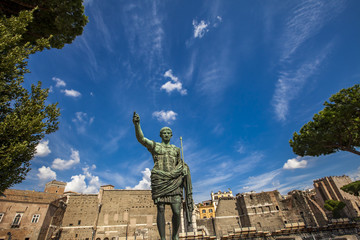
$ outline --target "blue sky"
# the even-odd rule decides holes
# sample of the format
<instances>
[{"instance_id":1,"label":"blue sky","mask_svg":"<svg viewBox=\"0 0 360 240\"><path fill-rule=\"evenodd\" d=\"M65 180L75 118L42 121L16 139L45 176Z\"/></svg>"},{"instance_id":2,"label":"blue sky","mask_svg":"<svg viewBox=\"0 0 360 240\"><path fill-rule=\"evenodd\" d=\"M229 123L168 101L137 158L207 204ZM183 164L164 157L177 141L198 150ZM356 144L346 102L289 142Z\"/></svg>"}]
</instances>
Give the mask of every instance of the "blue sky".
<instances>
[{"instance_id":1,"label":"blue sky","mask_svg":"<svg viewBox=\"0 0 360 240\"><path fill-rule=\"evenodd\" d=\"M31 74L26 75L26 84L42 81L44 87L51 88L48 103L58 102L61 109L60 128L57 132L47 136L38 147L37 155L32 161L32 169L24 183L13 186L19 189L42 190L45 182L55 179L68 182L67 190L89 193L97 191L100 185L112 183L117 189L132 188L149 188L149 171L153 166L151 155L135 138L132 116L135 110L140 116L143 132L147 138L160 142L159 131L162 126L173 128L173 144L180 146L179 136L183 137L185 161L190 165L195 202L210 199L210 192L231 189L236 193L254 190L258 192L278 189L283 195L293 189L310 188L314 179L326 176L347 174L354 178L359 176L360 157L346 152L319 157L298 157L292 151L288 143L294 131L298 131L317 112L323 108L323 102L340 90L360 82L360 2L355 0L259 1L136 1L94 0L84 2L89 21L82 35L61 50L51 49L31 56L29 63Z\"/></svg>"}]
</instances>

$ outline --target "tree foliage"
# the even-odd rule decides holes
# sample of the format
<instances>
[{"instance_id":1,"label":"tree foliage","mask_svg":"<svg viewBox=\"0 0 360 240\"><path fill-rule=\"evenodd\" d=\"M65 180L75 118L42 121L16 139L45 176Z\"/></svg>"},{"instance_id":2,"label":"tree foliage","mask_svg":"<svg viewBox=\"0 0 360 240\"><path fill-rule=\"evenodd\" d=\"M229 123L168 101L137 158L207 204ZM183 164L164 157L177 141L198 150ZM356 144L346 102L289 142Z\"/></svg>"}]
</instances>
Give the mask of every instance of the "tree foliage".
<instances>
[{"instance_id":1,"label":"tree foliage","mask_svg":"<svg viewBox=\"0 0 360 240\"><path fill-rule=\"evenodd\" d=\"M318 113L314 115L313 120L304 125L300 130L298 134L296 131L293 135L293 139L289 141L294 153L300 156L317 156L330 154L339 151L347 151L355 154L360 155L360 151L357 149L360 145L360 85L358 83L352 87L344 89L330 97L329 102L324 102L325 108Z\"/></svg>"},{"instance_id":2,"label":"tree foliage","mask_svg":"<svg viewBox=\"0 0 360 240\"><path fill-rule=\"evenodd\" d=\"M46 105L45 101L48 95L48 89L41 89L41 83L31 86L31 90L28 90L22 86L24 79L24 74L30 71L26 68L29 55L50 46L49 39L41 38L37 39L35 44L27 43L23 44L23 35L27 30L28 23L32 21L32 15L33 11L21 11L19 15L10 17L0 16L0 193L14 184L21 182L25 177L30 168L30 161L33 157L35 153L35 148L40 141L45 135L58 130L58 117L60 114L57 104L50 104Z\"/></svg>"},{"instance_id":3,"label":"tree foliage","mask_svg":"<svg viewBox=\"0 0 360 240\"><path fill-rule=\"evenodd\" d=\"M325 209L326 209L332 212L334 218L340 218L341 216L340 211L346 206L343 202L335 200L326 200L324 205Z\"/></svg>"},{"instance_id":4,"label":"tree foliage","mask_svg":"<svg viewBox=\"0 0 360 240\"><path fill-rule=\"evenodd\" d=\"M349 184L345 185L340 189L350 194L357 196L359 196L360 188L360 181L356 181Z\"/></svg>"},{"instance_id":5,"label":"tree foliage","mask_svg":"<svg viewBox=\"0 0 360 240\"><path fill-rule=\"evenodd\" d=\"M70 43L74 40L76 36L81 35L84 27L87 23L87 18L84 14L84 8L82 4L82 0L0 0L0 14L8 17L15 16L19 16L20 12L26 10L36 10L33 12L34 20L28 24L26 33L25 31L22 39L20 42L24 44L28 42L35 44L37 39L53 37L50 40L51 47L61 49L66 43Z\"/></svg>"}]
</instances>

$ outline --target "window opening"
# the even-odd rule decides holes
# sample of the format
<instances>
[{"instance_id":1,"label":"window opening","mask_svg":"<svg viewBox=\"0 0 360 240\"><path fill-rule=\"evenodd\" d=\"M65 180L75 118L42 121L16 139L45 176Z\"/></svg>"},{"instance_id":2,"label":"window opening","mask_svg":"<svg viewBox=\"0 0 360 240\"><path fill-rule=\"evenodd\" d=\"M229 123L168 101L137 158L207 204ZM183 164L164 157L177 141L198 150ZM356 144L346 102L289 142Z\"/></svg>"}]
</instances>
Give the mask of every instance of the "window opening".
<instances>
[{"instance_id":1,"label":"window opening","mask_svg":"<svg viewBox=\"0 0 360 240\"><path fill-rule=\"evenodd\" d=\"M17 213L13 221L12 226L13 227L18 227L20 223L22 217L22 213Z\"/></svg>"},{"instance_id":2,"label":"window opening","mask_svg":"<svg viewBox=\"0 0 360 240\"><path fill-rule=\"evenodd\" d=\"M34 214L32 219L31 222L33 223L37 223L39 221L40 215L41 214Z\"/></svg>"}]
</instances>

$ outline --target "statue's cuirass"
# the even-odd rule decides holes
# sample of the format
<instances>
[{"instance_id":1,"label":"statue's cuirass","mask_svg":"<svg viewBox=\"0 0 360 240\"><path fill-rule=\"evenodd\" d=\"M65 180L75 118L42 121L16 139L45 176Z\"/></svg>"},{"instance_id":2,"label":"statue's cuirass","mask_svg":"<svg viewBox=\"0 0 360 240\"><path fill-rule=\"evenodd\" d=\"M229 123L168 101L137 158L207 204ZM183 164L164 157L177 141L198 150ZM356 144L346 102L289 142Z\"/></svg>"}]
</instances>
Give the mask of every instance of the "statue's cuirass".
<instances>
[{"instance_id":1,"label":"statue's cuirass","mask_svg":"<svg viewBox=\"0 0 360 240\"><path fill-rule=\"evenodd\" d=\"M156 143L155 141L155 145L154 148L151 152L154 160L154 168L160 170L168 172L173 170L176 166L180 159L180 149L173 145L167 145L160 143Z\"/></svg>"}]
</instances>

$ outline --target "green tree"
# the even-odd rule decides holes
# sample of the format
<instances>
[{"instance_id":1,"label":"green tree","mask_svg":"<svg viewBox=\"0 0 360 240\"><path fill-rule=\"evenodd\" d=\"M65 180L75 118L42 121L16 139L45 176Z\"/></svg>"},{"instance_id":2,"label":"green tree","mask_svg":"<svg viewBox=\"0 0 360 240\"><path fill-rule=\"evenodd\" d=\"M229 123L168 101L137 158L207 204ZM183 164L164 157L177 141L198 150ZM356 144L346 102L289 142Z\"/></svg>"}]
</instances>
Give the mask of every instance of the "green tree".
<instances>
[{"instance_id":1,"label":"green tree","mask_svg":"<svg viewBox=\"0 0 360 240\"><path fill-rule=\"evenodd\" d=\"M346 206L343 202L335 200L326 200L324 206L326 210L332 211L334 219L335 218L340 218L341 216L340 211Z\"/></svg>"},{"instance_id":2,"label":"green tree","mask_svg":"<svg viewBox=\"0 0 360 240\"><path fill-rule=\"evenodd\" d=\"M19 15L21 11L35 9L33 16L33 21L29 23L27 27L26 26L27 31L23 33L23 38L19 43L24 44L28 42L35 44L37 39L53 37L50 40L51 47L60 49L66 44L72 43L76 36L81 35L84 27L87 23L87 18L84 14L84 8L82 4L82 0L0 0L0 15L5 15L6 17L17 16Z\"/></svg>"},{"instance_id":3,"label":"green tree","mask_svg":"<svg viewBox=\"0 0 360 240\"><path fill-rule=\"evenodd\" d=\"M345 185L342 187L340 188L344 191L350 194L357 196L359 196L360 188L360 181L357 181L353 182L349 184Z\"/></svg>"},{"instance_id":4,"label":"green tree","mask_svg":"<svg viewBox=\"0 0 360 240\"><path fill-rule=\"evenodd\" d=\"M21 11L19 15L10 17L0 16L0 193L14 184L19 183L24 180L27 173L30 169L30 161L33 157L35 153L35 148L40 141L45 135L58 130L58 117L60 114L57 104L50 104L46 105L45 101L48 95L48 89L41 89L41 83L31 86L31 90L28 90L22 86L24 79L24 74L30 71L26 68L29 55L42 50L50 46L49 39L41 38L37 39L35 44L28 43L22 44L22 36L27 30L28 23L32 21L32 15L33 11Z\"/></svg>"},{"instance_id":5,"label":"green tree","mask_svg":"<svg viewBox=\"0 0 360 240\"><path fill-rule=\"evenodd\" d=\"M343 89L330 97L329 102L324 102L325 108L318 113L314 115L313 120L304 125L298 134L296 131L293 135L293 139L289 141L294 153L300 156L317 156L330 154L339 151L347 151L355 154L360 155L360 151L357 149L360 145L360 85L358 84L346 89Z\"/></svg>"}]
</instances>

